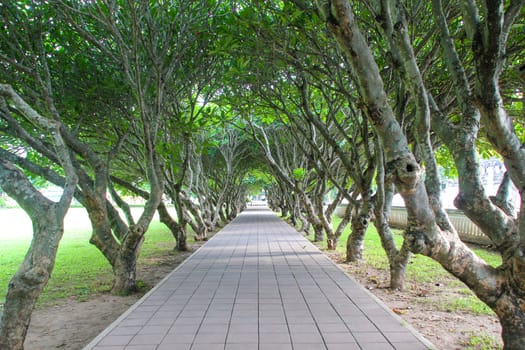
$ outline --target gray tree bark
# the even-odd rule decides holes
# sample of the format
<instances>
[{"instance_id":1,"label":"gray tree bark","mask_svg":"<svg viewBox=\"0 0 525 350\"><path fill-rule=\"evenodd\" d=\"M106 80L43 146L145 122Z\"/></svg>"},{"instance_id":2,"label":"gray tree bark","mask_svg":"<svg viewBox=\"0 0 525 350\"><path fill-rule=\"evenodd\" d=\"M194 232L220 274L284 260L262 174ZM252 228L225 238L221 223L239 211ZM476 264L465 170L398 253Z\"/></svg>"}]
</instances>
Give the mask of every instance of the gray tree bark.
<instances>
[{"instance_id":1,"label":"gray tree bark","mask_svg":"<svg viewBox=\"0 0 525 350\"><path fill-rule=\"evenodd\" d=\"M78 180L67 148L61 135L59 123L43 117L34 110L8 85L0 85L0 115L4 116L10 113L6 106L6 99L10 101L23 116L46 133L50 135L66 177L62 194L59 202L53 202L41 194L21 171L6 159L0 158L0 187L9 195L16 200L29 216L33 224L33 238L31 244L21 265L9 283L4 308L0 322L0 349L23 350L23 345L35 303L49 280L54 266L58 246L64 232L63 221L72 200Z\"/></svg>"}]
</instances>

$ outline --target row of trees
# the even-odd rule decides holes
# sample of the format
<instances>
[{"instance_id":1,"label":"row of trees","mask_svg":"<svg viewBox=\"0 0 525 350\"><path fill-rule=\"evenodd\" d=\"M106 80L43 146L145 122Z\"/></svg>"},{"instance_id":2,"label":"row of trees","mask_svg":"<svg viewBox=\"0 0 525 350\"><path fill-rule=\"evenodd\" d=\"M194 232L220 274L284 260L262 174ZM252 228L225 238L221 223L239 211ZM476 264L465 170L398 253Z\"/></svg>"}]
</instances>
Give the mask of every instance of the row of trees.
<instances>
[{"instance_id":1,"label":"row of trees","mask_svg":"<svg viewBox=\"0 0 525 350\"><path fill-rule=\"evenodd\" d=\"M10 281L0 325L0 349L22 349L33 306L50 277L63 228L63 219L73 197L86 209L92 225L91 243L97 247L112 267L114 274L113 293L126 294L136 291L136 264L146 232L156 212L172 233L179 250L187 250L188 225L199 239L206 239L207 233L236 216L245 204L247 187L243 183L252 151L241 134L226 123L220 108L212 102L220 87L220 75L223 68L218 56L212 54L215 32L227 7L207 1L156 3L148 1L55 1L1 2L0 63L3 72L0 87L0 186L25 209L33 222L34 238L23 263ZM54 203L43 197L34 185L35 181L51 183L65 188L60 203ZM139 218L134 218L123 194L143 197L145 205ZM171 214L166 203L174 204L176 215Z\"/></svg>"},{"instance_id":2,"label":"row of trees","mask_svg":"<svg viewBox=\"0 0 525 350\"><path fill-rule=\"evenodd\" d=\"M304 230L313 229L318 240L326 238L328 248L335 247L343 228L349 223L353 231L347 244L347 261L362 259L363 237L371 221L377 227L390 264L392 288L403 289L405 268L412 252L430 256L475 292L501 319L505 349L525 349L525 277L525 209L521 202L515 216L507 197L513 184L522 196L525 178L523 146L523 54L524 1L415 1L387 0L347 1L169 1L163 2L102 0L93 2L61 0L54 2L21 2L0 5L4 29L0 34L0 61L5 72L1 92L2 178L23 169L33 177L39 177L69 189L89 213L93 226L93 241L115 269L115 291L134 290L134 266L145 232L156 210L173 233L179 248L184 250L187 224L202 238L221 220L231 219L244 205L243 178L255 166L270 173L273 179L267 188L271 204ZM460 240L441 205L438 160L457 173L461 189L455 205L484 231L502 257L502 265L493 269ZM496 196L489 197L482 185L479 162L480 153L502 158L508 171ZM404 197L410 220L401 245L396 245L388 225L389 205L395 191ZM135 222L120 194L124 189L146 199L143 215ZM344 198L349 204L342 224L334 228L330 221L336 205ZM170 217L162 199L163 194L175 204L177 218ZM3 317L0 339L14 339L12 331L7 331ZM63 213L70 200L67 190L56 213ZM336 198L326 206L322 199L330 190ZM16 192L2 182L4 190L16 198ZM23 180L9 181L22 188ZM33 209L35 221L43 216Z\"/></svg>"},{"instance_id":3,"label":"row of trees","mask_svg":"<svg viewBox=\"0 0 525 350\"><path fill-rule=\"evenodd\" d=\"M221 39L233 43L227 53L240 69L229 80L230 103L245 120L246 130L261 147L271 172L278 181L269 192L272 205L291 216L291 220L311 224L318 240L326 234L328 247L333 248L340 230L329 225L334 205L323 206L322 197L331 189L337 190L336 200L345 198L350 204L346 219L351 215L352 233L348 243L347 260L360 260L364 231L373 218L390 263L392 288L403 289L405 268L411 252L430 256L464 283L499 316L505 349L525 348L525 284L525 213L523 194L525 177L523 144L525 46L522 28L525 23L524 1L461 2L436 0L428 2L335 0L312 2L299 0L287 2L244 3L239 12L237 29ZM461 241L440 202L441 182L438 159L447 161L458 175L460 192L454 203L491 239L502 258L502 265L495 268L486 263ZM483 185L479 162L480 154L501 157L507 171L496 196L489 196ZM394 191L402 196L407 207L409 223L401 247L395 244L388 226L388 209ZM516 212L510 203L511 186L517 189L521 201Z\"/></svg>"}]
</instances>

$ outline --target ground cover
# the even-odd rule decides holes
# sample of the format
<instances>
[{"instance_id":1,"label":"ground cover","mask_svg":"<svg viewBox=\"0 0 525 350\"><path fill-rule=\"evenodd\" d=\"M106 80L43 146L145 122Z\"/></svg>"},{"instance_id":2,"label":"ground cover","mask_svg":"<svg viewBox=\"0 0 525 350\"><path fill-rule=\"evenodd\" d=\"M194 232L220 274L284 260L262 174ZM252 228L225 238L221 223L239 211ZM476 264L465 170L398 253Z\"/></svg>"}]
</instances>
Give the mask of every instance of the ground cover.
<instances>
[{"instance_id":1,"label":"ground cover","mask_svg":"<svg viewBox=\"0 0 525 350\"><path fill-rule=\"evenodd\" d=\"M387 260L375 228L371 225L368 230L365 239L364 260L363 264L349 264L344 261L346 239L350 231L348 227L340 240L336 252L323 251L344 270L380 299L390 308L432 342L440 349L471 349L482 350L497 349L501 347L500 326L495 314L471 292L464 284L453 277L432 259L419 255L413 257L407 269L407 287L405 292L395 292L388 289L389 277ZM496 253L478 247L474 247L475 252L493 266L498 266L502 261ZM401 233L396 231L396 241L401 242Z\"/></svg>"},{"instance_id":2,"label":"ground cover","mask_svg":"<svg viewBox=\"0 0 525 350\"><path fill-rule=\"evenodd\" d=\"M38 302L32 318L25 344L26 349L51 349L56 348L69 350L80 349L128 308L187 257L192 252L174 252L175 242L168 229L158 221L154 221L147 233L138 262L138 277L140 292L129 296L117 296L109 294L112 278L111 268L101 253L88 242L91 232L89 221L83 208L71 208L66 219L66 229L58 251L56 263L52 276ZM26 215L19 209L1 209L0 214L3 225L0 234L0 312L5 298L8 281L20 264L31 241L31 226ZM193 237L188 237L190 248L194 251L201 243L193 242Z\"/></svg>"}]
</instances>

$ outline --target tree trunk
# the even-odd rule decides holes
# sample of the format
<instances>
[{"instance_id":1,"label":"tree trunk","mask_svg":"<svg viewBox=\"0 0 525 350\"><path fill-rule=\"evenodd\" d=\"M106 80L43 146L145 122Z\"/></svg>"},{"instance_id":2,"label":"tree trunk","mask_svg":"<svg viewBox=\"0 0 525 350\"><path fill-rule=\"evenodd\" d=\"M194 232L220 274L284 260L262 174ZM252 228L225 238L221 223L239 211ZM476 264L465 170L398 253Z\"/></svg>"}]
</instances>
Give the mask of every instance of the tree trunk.
<instances>
[{"instance_id":1,"label":"tree trunk","mask_svg":"<svg viewBox=\"0 0 525 350\"><path fill-rule=\"evenodd\" d=\"M345 229L352 218L352 211L353 205L350 203L348 203L345 209L345 211L343 217L341 221L337 227L334 233L334 243L333 241L334 248L332 249L336 249L339 239L344 230Z\"/></svg>"},{"instance_id":2,"label":"tree trunk","mask_svg":"<svg viewBox=\"0 0 525 350\"><path fill-rule=\"evenodd\" d=\"M196 235L197 240L206 240L207 236L208 228L203 218L201 211L189 198L186 194L181 193L180 196L182 200L184 205L189 211L192 214L193 218L188 218L187 221L190 224Z\"/></svg>"},{"instance_id":3,"label":"tree trunk","mask_svg":"<svg viewBox=\"0 0 525 350\"><path fill-rule=\"evenodd\" d=\"M48 282L54 266L58 246L64 232L63 221L72 200L78 179L71 164L68 153L63 145L60 134L57 129L54 135L60 154L61 161L67 177L62 195L59 202L55 203L45 197L35 188L21 171L8 161L0 158L0 188L16 200L19 204L30 217L33 224L33 239L24 259L18 270L10 280L0 323L0 349L18 350L23 349L23 345L35 303Z\"/></svg>"},{"instance_id":4,"label":"tree trunk","mask_svg":"<svg viewBox=\"0 0 525 350\"><path fill-rule=\"evenodd\" d=\"M352 218L351 223L351 233L348 238L346 248L346 262L361 262L363 258L364 239L368 226L370 222L370 214L369 205L364 202L359 207L359 213Z\"/></svg>"},{"instance_id":5,"label":"tree trunk","mask_svg":"<svg viewBox=\"0 0 525 350\"><path fill-rule=\"evenodd\" d=\"M60 201L56 203L48 199L37 190L21 170L5 159L0 158L0 188L17 201L31 219L33 226L33 239L24 259L18 270L10 280L5 300L4 308L0 322L0 349L13 350L23 349L23 345L35 303L48 282L54 267L57 249L64 232L64 218L70 206L78 181L78 177L73 166L69 150L65 145L60 128L60 123L52 121L42 117L28 105L8 85L0 85L0 93L7 89L11 98L17 107L23 110L26 118L50 132L59 162L66 176Z\"/></svg>"},{"instance_id":6,"label":"tree trunk","mask_svg":"<svg viewBox=\"0 0 525 350\"><path fill-rule=\"evenodd\" d=\"M523 305L520 306L515 296L510 296L506 295L499 300L506 300L500 306L503 310L494 309L498 315L502 328L502 337L504 345L503 350L518 350L525 349L525 313L523 310ZM500 313L497 311L503 311Z\"/></svg>"},{"instance_id":7,"label":"tree trunk","mask_svg":"<svg viewBox=\"0 0 525 350\"><path fill-rule=\"evenodd\" d=\"M299 229L299 232L303 232L306 235L308 235L310 231L310 224L306 218L305 219L304 215L300 214L300 219L301 225Z\"/></svg>"},{"instance_id":8,"label":"tree trunk","mask_svg":"<svg viewBox=\"0 0 525 350\"><path fill-rule=\"evenodd\" d=\"M33 218L34 238L22 264L16 273L10 280L2 317L0 324L0 349L8 349L13 350L22 349L34 306L37 300L49 279L54 266L58 245L63 233L63 217L58 217L53 210L38 212L38 219Z\"/></svg>"},{"instance_id":9,"label":"tree trunk","mask_svg":"<svg viewBox=\"0 0 525 350\"><path fill-rule=\"evenodd\" d=\"M167 226L170 231L171 232L173 237L177 240L178 223L175 221L169 213L164 203L160 202L158 207L157 209L159 216L160 221Z\"/></svg>"},{"instance_id":10,"label":"tree trunk","mask_svg":"<svg viewBox=\"0 0 525 350\"><path fill-rule=\"evenodd\" d=\"M179 251L188 251L187 240L187 231L185 227L180 226L177 235L177 242L176 249Z\"/></svg>"},{"instance_id":11,"label":"tree trunk","mask_svg":"<svg viewBox=\"0 0 525 350\"><path fill-rule=\"evenodd\" d=\"M314 224L313 226L314 232L314 242L322 242L324 239L324 235L323 226L318 224Z\"/></svg>"},{"instance_id":12,"label":"tree trunk","mask_svg":"<svg viewBox=\"0 0 525 350\"><path fill-rule=\"evenodd\" d=\"M114 274L114 283L112 287L112 293L120 295L127 295L135 292L138 290L136 278L137 261L141 246L144 240L144 235L139 227L131 227L130 232L122 244L118 257L115 261L113 268Z\"/></svg>"},{"instance_id":13,"label":"tree trunk","mask_svg":"<svg viewBox=\"0 0 525 350\"><path fill-rule=\"evenodd\" d=\"M403 291L405 289L406 273L406 268L410 260L411 254L408 245L404 244L402 248L396 255L394 259L389 262L390 274L390 289L395 290Z\"/></svg>"},{"instance_id":14,"label":"tree trunk","mask_svg":"<svg viewBox=\"0 0 525 350\"><path fill-rule=\"evenodd\" d=\"M185 207L179 189L176 189L174 196L174 200L175 208L177 213L178 221L176 232L173 232L176 240L176 249L179 251L188 251L187 242L187 224L185 211Z\"/></svg>"},{"instance_id":15,"label":"tree trunk","mask_svg":"<svg viewBox=\"0 0 525 350\"><path fill-rule=\"evenodd\" d=\"M281 216L284 218L286 218L289 214L288 206L286 205L281 205L280 209L281 213Z\"/></svg>"}]
</instances>

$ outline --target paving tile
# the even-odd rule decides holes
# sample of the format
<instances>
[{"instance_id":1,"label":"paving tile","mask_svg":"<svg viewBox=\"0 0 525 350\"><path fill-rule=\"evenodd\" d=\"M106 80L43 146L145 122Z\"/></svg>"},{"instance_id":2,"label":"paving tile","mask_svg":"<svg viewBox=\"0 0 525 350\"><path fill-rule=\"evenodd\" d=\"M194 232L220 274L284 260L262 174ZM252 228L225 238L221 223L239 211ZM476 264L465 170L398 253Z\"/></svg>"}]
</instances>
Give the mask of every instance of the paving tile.
<instances>
[{"instance_id":1,"label":"paving tile","mask_svg":"<svg viewBox=\"0 0 525 350\"><path fill-rule=\"evenodd\" d=\"M226 350L257 350L258 348L258 344L254 343L241 343L237 344L226 344L224 348Z\"/></svg>"},{"instance_id":2,"label":"paving tile","mask_svg":"<svg viewBox=\"0 0 525 350\"><path fill-rule=\"evenodd\" d=\"M294 343L293 345L294 349L307 350L326 350L327 348L324 343Z\"/></svg>"},{"instance_id":3,"label":"paving tile","mask_svg":"<svg viewBox=\"0 0 525 350\"><path fill-rule=\"evenodd\" d=\"M132 335L109 335L102 339L98 345L101 346L112 346L123 345L127 345L134 336Z\"/></svg>"},{"instance_id":4,"label":"paving tile","mask_svg":"<svg viewBox=\"0 0 525 350\"><path fill-rule=\"evenodd\" d=\"M391 344L395 349L404 350L427 350L430 348L429 347L421 342L408 342L395 343L395 342Z\"/></svg>"},{"instance_id":5,"label":"paving tile","mask_svg":"<svg viewBox=\"0 0 525 350\"><path fill-rule=\"evenodd\" d=\"M205 332L214 333L219 333L224 332L222 333L227 333L228 329L229 328L227 324L211 324L209 325L202 325L199 330L199 333Z\"/></svg>"},{"instance_id":6,"label":"paving tile","mask_svg":"<svg viewBox=\"0 0 525 350\"><path fill-rule=\"evenodd\" d=\"M386 342L369 342L371 343L364 342L360 342L359 345L360 345L362 349L369 350L391 350L395 349L390 343ZM402 349L404 350L403 346L402 348L401 346L400 350Z\"/></svg>"},{"instance_id":7,"label":"paving tile","mask_svg":"<svg viewBox=\"0 0 525 350\"><path fill-rule=\"evenodd\" d=\"M181 344L192 343L195 336L192 332L187 334L169 334L164 337L161 342L161 344Z\"/></svg>"},{"instance_id":8,"label":"paving tile","mask_svg":"<svg viewBox=\"0 0 525 350\"><path fill-rule=\"evenodd\" d=\"M355 349L376 350L384 349L415 350L425 349L429 345L416 336L355 281L340 270L314 246L269 210L252 208L245 211L198 250L181 266L143 299L133 306L126 318L111 326L110 330L94 340L85 350L147 350L152 349L205 350L251 350L323 350Z\"/></svg>"},{"instance_id":9,"label":"paving tile","mask_svg":"<svg viewBox=\"0 0 525 350\"><path fill-rule=\"evenodd\" d=\"M148 321L148 319L147 318L143 319L138 318L132 319L127 318L123 320L120 323L121 326L141 326L145 325Z\"/></svg>"},{"instance_id":10,"label":"paving tile","mask_svg":"<svg viewBox=\"0 0 525 350\"><path fill-rule=\"evenodd\" d=\"M190 334L195 334L201 325L197 324L191 324L187 325L181 324L177 324L173 326L172 326L168 332L168 334L175 335Z\"/></svg>"},{"instance_id":11,"label":"paving tile","mask_svg":"<svg viewBox=\"0 0 525 350\"><path fill-rule=\"evenodd\" d=\"M310 324L295 324L290 323L288 326L290 330L290 332L297 333L318 333L318 330L316 325L312 323Z\"/></svg>"},{"instance_id":12,"label":"paving tile","mask_svg":"<svg viewBox=\"0 0 525 350\"><path fill-rule=\"evenodd\" d=\"M193 347L192 345L191 350L223 350L225 349L225 345L222 343L218 344L193 344Z\"/></svg>"},{"instance_id":13,"label":"paving tile","mask_svg":"<svg viewBox=\"0 0 525 350\"><path fill-rule=\"evenodd\" d=\"M275 332L288 332L288 325L283 323L281 324L275 324L271 323L273 324L260 324L259 327L259 331L262 335L262 333Z\"/></svg>"},{"instance_id":14,"label":"paving tile","mask_svg":"<svg viewBox=\"0 0 525 350\"><path fill-rule=\"evenodd\" d=\"M328 350L361 350L362 348L356 343L348 343L334 344L328 343L330 344L326 344ZM374 348L372 347L368 349L370 350L374 350Z\"/></svg>"},{"instance_id":15,"label":"paving tile","mask_svg":"<svg viewBox=\"0 0 525 350\"><path fill-rule=\"evenodd\" d=\"M168 332L171 327L172 326L166 325L152 325L150 326L146 325L137 333L140 334L145 334L164 335Z\"/></svg>"},{"instance_id":16,"label":"paving tile","mask_svg":"<svg viewBox=\"0 0 525 350\"><path fill-rule=\"evenodd\" d=\"M356 343L356 339L353 337L351 333L347 332L343 332L341 333L324 333L323 336L325 343L327 344L352 343Z\"/></svg>"},{"instance_id":17,"label":"paving tile","mask_svg":"<svg viewBox=\"0 0 525 350\"><path fill-rule=\"evenodd\" d=\"M274 344L270 343L268 344L260 344L259 346L259 350L292 350L292 346L290 343L286 344Z\"/></svg>"},{"instance_id":18,"label":"paving tile","mask_svg":"<svg viewBox=\"0 0 525 350\"><path fill-rule=\"evenodd\" d=\"M233 333L229 332L227 338L227 343L258 343L258 333L247 333L249 332L241 333Z\"/></svg>"},{"instance_id":19,"label":"paving tile","mask_svg":"<svg viewBox=\"0 0 525 350\"><path fill-rule=\"evenodd\" d=\"M290 335L294 344L306 344L323 343L323 339L319 333L296 333L292 332Z\"/></svg>"},{"instance_id":20,"label":"paving tile","mask_svg":"<svg viewBox=\"0 0 525 350\"><path fill-rule=\"evenodd\" d=\"M110 332L110 335L134 335L138 333L143 327L141 326L130 326L128 327L118 327L114 329Z\"/></svg>"},{"instance_id":21,"label":"paving tile","mask_svg":"<svg viewBox=\"0 0 525 350\"><path fill-rule=\"evenodd\" d=\"M259 334L259 343L262 344L288 344L291 342L290 335L288 332L264 332Z\"/></svg>"},{"instance_id":22,"label":"paving tile","mask_svg":"<svg viewBox=\"0 0 525 350\"><path fill-rule=\"evenodd\" d=\"M194 344L201 343L211 344L218 343L225 343L226 337L227 332L199 332L196 336L193 341Z\"/></svg>"},{"instance_id":23,"label":"paving tile","mask_svg":"<svg viewBox=\"0 0 525 350\"><path fill-rule=\"evenodd\" d=\"M382 333L378 332L351 332L358 343L369 343L374 342L372 343L379 342L386 342L386 339Z\"/></svg>"},{"instance_id":24,"label":"paving tile","mask_svg":"<svg viewBox=\"0 0 525 350\"><path fill-rule=\"evenodd\" d=\"M192 344L191 343L181 344L177 344L175 348L173 344L167 344L161 343L157 348L156 350L190 350L192 346Z\"/></svg>"},{"instance_id":25,"label":"paving tile","mask_svg":"<svg viewBox=\"0 0 525 350\"><path fill-rule=\"evenodd\" d=\"M321 332L321 333L325 334L326 333L331 333L350 332L345 324L341 322L336 322L338 323L318 323L317 326Z\"/></svg>"},{"instance_id":26,"label":"paving tile","mask_svg":"<svg viewBox=\"0 0 525 350\"><path fill-rule=\"evenodd\" d=\"M160 344L162 340L163 336L162 335L154 334L139 334L135 336L134 336L129 343L129 345L145 345Z\"/></svg>"},{"instance_id":27,"label":"paving tile","mask_svg":"<svg viewBox=\"0 0 525 350\"><path fill-rule=\"evenodd\" d=\"M255 323L251 323L253 324L231 324L229 328L229 332L232 333L257 333L259 328L259 325Z\"/></svg>"}]
</instances>

